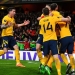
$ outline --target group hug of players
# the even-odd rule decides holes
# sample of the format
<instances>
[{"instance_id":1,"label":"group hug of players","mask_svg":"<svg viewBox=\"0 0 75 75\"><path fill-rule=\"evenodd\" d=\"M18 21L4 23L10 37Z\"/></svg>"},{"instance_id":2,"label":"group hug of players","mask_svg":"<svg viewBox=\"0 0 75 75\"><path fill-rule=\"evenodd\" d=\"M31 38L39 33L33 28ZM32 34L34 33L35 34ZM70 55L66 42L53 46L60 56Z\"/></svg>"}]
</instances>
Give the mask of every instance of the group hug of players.
<instances>
[{"instance_id":1,"label":"group hug of players","mask_svg":"<svg viewBox=\"0 0 75 75\"><path fill-rule=\"evenodd\" d=\"M40 71L42 74L51 75L52 69L52 64L54 60L55 62L55 63L58 75L62 75L61 72L61 64L58 56L57 41L57 34L56 36L57 29L59 31L60 35L60 41L61 45L60 49L59 53L60 51L60 55L62 59L66 65L66 71L65 75L75 75L75 62L72 52L73 54L73 48L74 44L73 40L69 27L71 21L71 17L69 16L68 15L65 19L57 10L58 10L58 5L55 3L51 3L53 4L49 4L45 6L46 7L42 9L42 13L41 17L38 18L40 27L41 27L39 33L36 46L37 53L40 60L41 65L40 66ZM68 62L68 60L64 53L66 52L66 49L70 60L70 62ZM43 48L44 58L41 51L41 45L43 45ZM57 25L59 26L56 26ZM59 28L56 28L57 27Z\"/></svg>"}]
</instances>

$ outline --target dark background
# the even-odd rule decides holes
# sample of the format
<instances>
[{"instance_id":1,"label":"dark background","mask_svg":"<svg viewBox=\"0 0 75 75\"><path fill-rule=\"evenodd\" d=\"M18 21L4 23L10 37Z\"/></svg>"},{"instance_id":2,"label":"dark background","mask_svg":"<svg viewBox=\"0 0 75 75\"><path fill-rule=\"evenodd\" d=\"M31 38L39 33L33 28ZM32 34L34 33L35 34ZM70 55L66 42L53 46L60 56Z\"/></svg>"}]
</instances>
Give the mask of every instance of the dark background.
<instances>
[{"instance_id":1,"label":"dark background","mask_svg":"<svg viewBox=\"0 0 75 75\"><path fill-rule=\"evenodd\" d=\"M75 0L0 0L0 4L13 4L20 3L18 4L23 3L39 3L52 2L57 2L70 1L75 1Z\"/></svg>"}]
</instances>

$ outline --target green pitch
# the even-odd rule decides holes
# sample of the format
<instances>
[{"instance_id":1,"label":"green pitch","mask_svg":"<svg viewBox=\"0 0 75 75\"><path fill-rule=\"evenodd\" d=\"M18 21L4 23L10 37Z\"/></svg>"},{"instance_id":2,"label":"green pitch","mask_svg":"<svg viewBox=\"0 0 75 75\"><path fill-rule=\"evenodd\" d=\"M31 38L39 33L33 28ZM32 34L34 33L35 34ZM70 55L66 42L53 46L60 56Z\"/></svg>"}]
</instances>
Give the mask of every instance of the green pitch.
<instances>
[{"instance_id":1,"label":"green pitch","mask_svg":"<svg viewBox=\"0 0 75 75\"><path fill-rule=\"evenodd\" d=\"M13 60L0 60L0 75L43 75L39 73L39 65L40 63L39 62L31 61L20 61L27 67L25 68L16 67L15 65L15 61ZM62 64L62 75L65 75L66 68L65 64L62 63L61 66ZM57 75L56 69L54 63L53 64L53 73L50 74L52 75Z\"/></svg>"}]
</instances>

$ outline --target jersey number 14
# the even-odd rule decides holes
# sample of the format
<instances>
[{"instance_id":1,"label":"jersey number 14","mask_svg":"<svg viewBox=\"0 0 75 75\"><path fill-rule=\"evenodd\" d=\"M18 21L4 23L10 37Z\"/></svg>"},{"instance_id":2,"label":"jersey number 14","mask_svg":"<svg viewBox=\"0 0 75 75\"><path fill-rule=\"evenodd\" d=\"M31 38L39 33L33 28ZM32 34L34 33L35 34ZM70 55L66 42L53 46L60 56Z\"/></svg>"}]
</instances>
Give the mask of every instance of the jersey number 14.
<instances>
[{"instance_id":1,"label":"jersey number 14","mask_svg":"<svg viewBox=\"0 0 75 75\"><path fill-rule=\"evenodd\" d=\"M52 24L51 26L50 22L48 22L47 27L46 29L45 23L43 26L45 34L46 32L46 30L50 30L53 31Z\"/></svg>"}]
</instances>

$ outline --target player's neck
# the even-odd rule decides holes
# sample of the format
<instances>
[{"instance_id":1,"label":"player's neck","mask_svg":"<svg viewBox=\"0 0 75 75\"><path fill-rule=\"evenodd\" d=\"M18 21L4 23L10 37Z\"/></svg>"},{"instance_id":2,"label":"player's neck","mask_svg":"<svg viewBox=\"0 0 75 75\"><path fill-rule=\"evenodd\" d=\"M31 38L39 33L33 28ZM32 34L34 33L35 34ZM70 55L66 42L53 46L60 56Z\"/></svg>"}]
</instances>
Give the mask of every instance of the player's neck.
<instances>
[{"instance_id":1,"label":"player's neck","mask_svg":"<svg viewBox=\"0 0 75 75\"><path fill-rule=\"evenodd\" d=\"M9 14L8 15L11 19L13 16Z\"/></svg>"}]
</instances>

